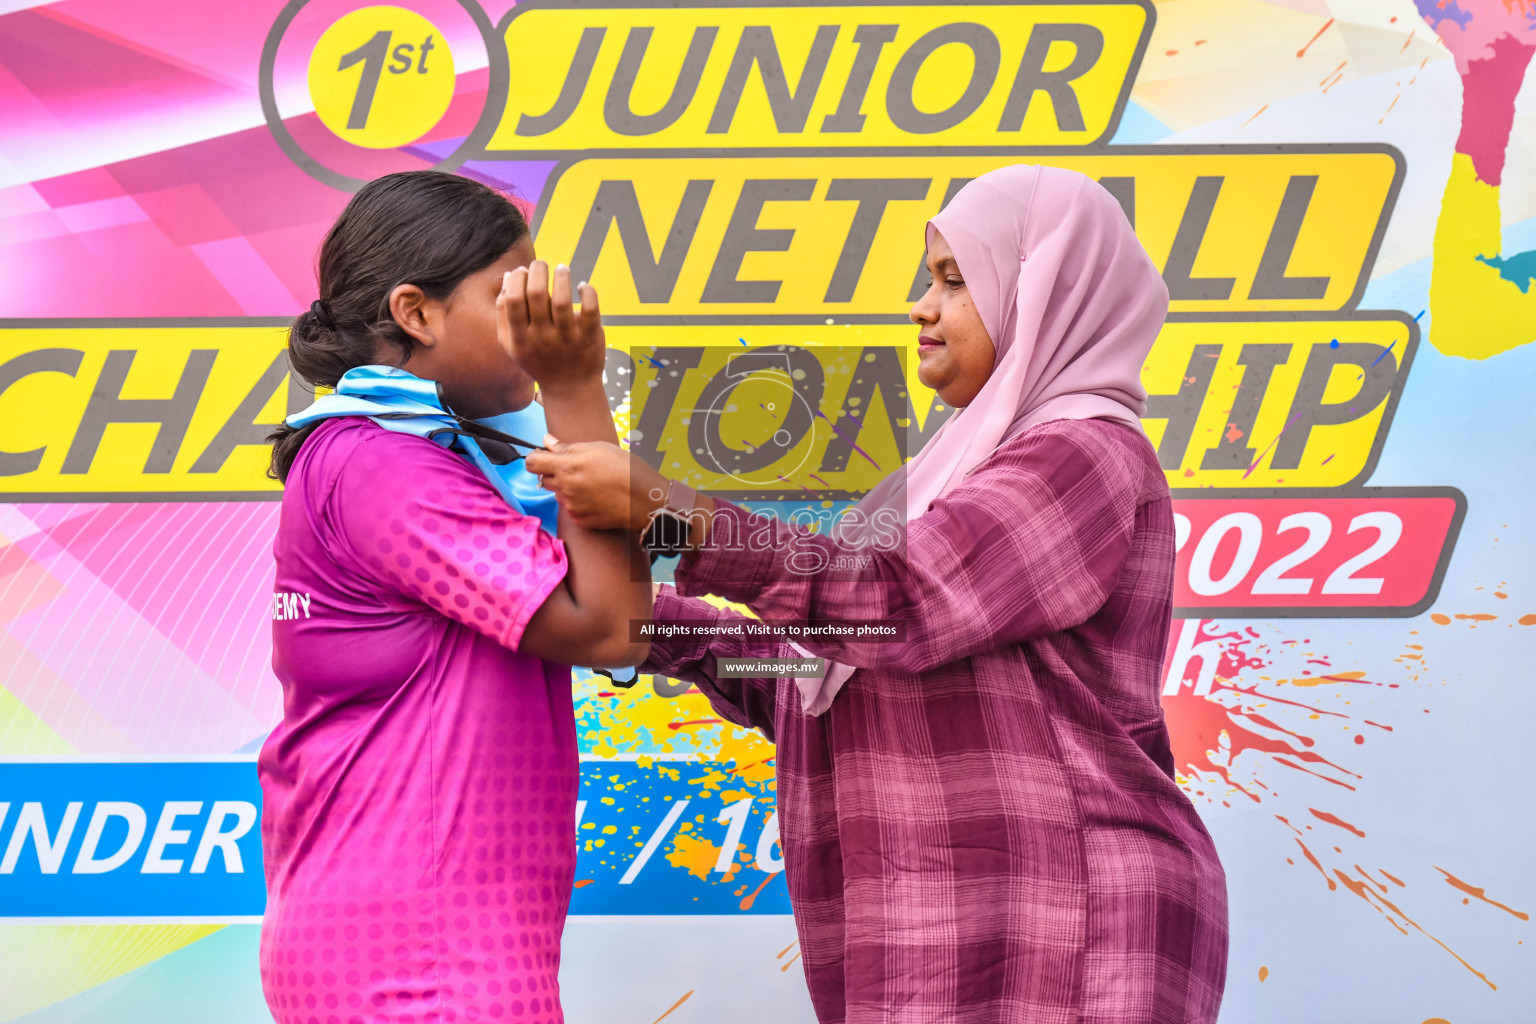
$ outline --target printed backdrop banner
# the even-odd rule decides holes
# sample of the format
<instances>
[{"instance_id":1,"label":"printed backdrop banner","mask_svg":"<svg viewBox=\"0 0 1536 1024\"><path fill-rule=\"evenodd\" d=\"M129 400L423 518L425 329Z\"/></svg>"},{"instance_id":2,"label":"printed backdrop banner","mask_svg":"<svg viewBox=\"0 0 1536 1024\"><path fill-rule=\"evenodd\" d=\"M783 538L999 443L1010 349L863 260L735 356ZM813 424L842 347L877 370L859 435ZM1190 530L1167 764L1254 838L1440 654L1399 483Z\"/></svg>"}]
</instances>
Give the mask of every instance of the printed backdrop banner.
<instances>
[{"instance_id":1,"label":"printed backdrop banner","mask_svg":"<svg viewBox=\"0 0 1536 1024\"><path fill-rule=\"evenodd\" d=\"M283 326L315 297L314 251L352 190L390 170L443 167L509 191L528 212L539 252L599 286L609 327L608 395L631 450L677 477L776 513L826 518L902 463L954 412L917 381L909 305L926 287L921 226L971 178L1017 161L1067 167L1094 177L1116 198L1169 285L1172 314L1146 365L1147 427L1175 495L1179 577L1162 693L1181 783L1214 834L1230 880L1233 943L1223 1020L1483 1024L1530 1021L1536 1003L1530 666L1536 658L1536 403L1536 73L1536 5L1524 0L1157 0L940 3L843 0L395 0L0 2L0 1022L267 1022L255 955L264 900L255 755L282 707L270 664L270 622L309 613L301 595L273 595L271 553L280 489L265 476L264 433L310 396L287 376ZM721 720L696 690L659 676L626 691L578 669L573 694L583 754L577 877L561 978L572 1022L811 1022L778 845L772 745Z\"/></svg>"}]
</instances>

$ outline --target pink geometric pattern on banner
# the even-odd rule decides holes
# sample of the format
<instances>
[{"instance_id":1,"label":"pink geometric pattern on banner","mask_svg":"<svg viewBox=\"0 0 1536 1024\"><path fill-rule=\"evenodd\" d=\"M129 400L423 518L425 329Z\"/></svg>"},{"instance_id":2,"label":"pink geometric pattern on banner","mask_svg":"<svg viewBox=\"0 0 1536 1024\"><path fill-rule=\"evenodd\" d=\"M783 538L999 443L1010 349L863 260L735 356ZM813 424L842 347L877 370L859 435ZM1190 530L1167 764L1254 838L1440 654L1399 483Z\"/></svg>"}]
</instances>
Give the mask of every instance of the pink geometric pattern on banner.
<instances>
[{"instance_id":1,"label":"pink geometric pattern on banner","mask_svg":"<svg viewBox=\"0 0 1536 1024\"><path fill-rule=\"evenodd\" d=\"M232 753L267 731L280 712L278 688L270 673L271 547L277 504L127 503L99 505L0 506L0 531L12 544L0 549L0 649L0 683L82 754L131 753L186 755L189 737L208 755Z\"/></svg>"},{"instance_id":2,"label":"pink geometric pattern on banner","mask_svg":"<svg viewBox=\"0 0 1536 1024\"><path fill-rule=\"evenodd\" d=\"M314 296L313 248L349 197L313 179L280 152L263 120L255 83L263 39L283 5L272 1L228 5L189 0L140 5L104 0L72 0L0 15L0 107L7 115L0 141L0 228L7 272L0 276L0 310L13 317L200 316L293 316ZM369 177L386 170L433 166L456 148L481 114L490 78L484 66L462 70L450 110L430 134L404 151L353 152L347 172ZM528 215L551 165L480 161L462 171L497 187L518 189ZM297 113L285 121L297 138L330 136L313 113ZM493 21L511 4L484 5ZM298 66L279 73L303 75Z\"/></svg>"}]
</instances>

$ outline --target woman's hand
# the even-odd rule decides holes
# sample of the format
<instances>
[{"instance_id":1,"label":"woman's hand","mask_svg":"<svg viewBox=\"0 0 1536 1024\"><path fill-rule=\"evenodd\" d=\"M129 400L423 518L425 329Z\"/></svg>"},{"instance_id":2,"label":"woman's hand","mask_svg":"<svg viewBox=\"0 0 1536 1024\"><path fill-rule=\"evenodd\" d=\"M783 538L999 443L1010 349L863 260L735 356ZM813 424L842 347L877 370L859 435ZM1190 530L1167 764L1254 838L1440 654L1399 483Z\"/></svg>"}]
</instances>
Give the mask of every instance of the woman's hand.
<instances>
[{"instance_id":1,"label":"woman's hand","mask_svg":"<svg viewBox=\"0 0 1536 1024\"><path fill-rule=\"evenodd\" d=\"M604 336L595 289L584 281L579 285L580 313L573 308L570 272L563 264L555 268L552 278L547 263L537 259L529 266L506 273L497 301L497 326L499 343L539 384L542 391L554 392L600 384L606 358Z\"/></svg>"},{"instance_id":2,"label":"woman's hand","mask_svg":"<svg viewBox=\"0 0 1536 1024\"><path fill-rule=\"evenodd\" d=\"M545 437L546 450L531 452L526 458L527 469L542 478L541 485L557 494L561 505L577 524L588 529L623 529L636 532L646 529L655 512L664 508L670 481L653 468L616 445L602 442L561 443L552 437Z\"/></svg>"}]
</instances>

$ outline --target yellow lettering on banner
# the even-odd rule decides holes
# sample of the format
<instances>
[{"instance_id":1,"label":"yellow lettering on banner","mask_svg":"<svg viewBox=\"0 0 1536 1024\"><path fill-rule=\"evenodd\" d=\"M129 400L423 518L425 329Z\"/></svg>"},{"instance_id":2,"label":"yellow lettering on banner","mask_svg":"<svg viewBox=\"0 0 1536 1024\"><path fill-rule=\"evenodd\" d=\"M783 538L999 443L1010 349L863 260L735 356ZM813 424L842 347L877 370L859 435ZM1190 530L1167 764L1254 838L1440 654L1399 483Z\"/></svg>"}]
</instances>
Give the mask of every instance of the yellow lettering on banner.
<instances>
[{"instance_id":1,"label":"yellow lettering on banner","mask_svg":"<svg viewBox=\"0 0 1536 1024\"><path fill-rule=\"evenodd\" d=\"M564 155L569 151L742 147L887 147L925 145L1079 146L1107 140L1118 120L1153 25L1151 4L1136 2L1074 3L743 5L697 2L648 8L587 3L519 4L504 28L513 75L504 115L487 148L490 153Z\"/></svg>"},{"instance_id":2,"label":"yellow lettering on banner","mask_svg":"<svg viewBox=\"0 0 1536 1024\"><path fill-rule=\"evenodd\" d=\"M1165 326L1143 370L1142 381L1150 395L1144 421L1172 488L1274 488L1335 487L1362 481L1373 468L1418 342L1417 325L1403 313L1368 313L1348 320L1275 319L1240 322L1171 321Z\"/></svg>"},{"instance_id":3,"label":"yellow lettering on banner","mask_svg":"<svg viewBox=\"0 0 1536 1024\"><path fill-rule=\"evenodd\" d=\"M625 351L633 362L629 433L631 451L673 477L714 494L739 499L844 499L861 495L905 462L952 412L915 379L916 353L908 348L910 331L888 325L861 328L721 327L690 325L674 327L616 326L608 330L608 343Z\"/></svg>"},{"instance_id":4,"label":"yellow lettering on banner","mask_svg":"<svg viewBox=\"0 0 1536 1024\"><path fill-rule=\"evenodd\" d=\"M633 449L671 475L731 498L848 498L864 492L908 455L912 455L953 412L917 380L916 331L911 325L765 325L742 327L629 324L608 329L609 344L629 351L634 359ZM1338 487L1363 479L1373 466L1418 340L1414 323L1401 314L1372 314L1348 319L1173 320L1164 326L1142 376L1150 397L1145 423L1171 485L1176 488ZM738 369L731 387L731 360L758 360Z\"/></svg>"},{"instance_id":5,"label":"yellow lettering on banner","mask_svg":"<svg viewBox=\"0 0 1536 1024\"><path fill-rule=\"evenodd\" d=\"M584 159L567 166L547 183L536 232L540 251L570 261L574 273L598 285L607 315L759 316L789 313L837 317L904 313L928 284L922 261L923 226L964 183L995 168L1025 161L1070 168L1095 178L1118 199L1167 282L1173 311L1255 312L1347 309L1358 301L1401 178L1401 156L1384 145L1241 149L1171 147L1129 147L1093 154L980 155L952 152L910 156L735 157Z\"/></svg>"},{"instance_id":6,"label":"yellow lettering on banner","mask_svg":"<svg viewBox=\"0 0 1536 1024\"><path fill-rule=\"evenodd\" d=\"M264 476L271 452L263 438L291 409L305 407L311 397L290 385L287 369L286 324L270 326L0 328L0 418L7 426L0 440L0 497L184 495L188 497L279 495L281 486Z\"/></svg>"},{"instance_id":7,"label":"yellow lettering on banner","mask_svg":"<svg viewBox=\"0 0 1536 1024\"><path fill-rule=\"evenodd\" d=\"M889 322L863 325L785 324L741 326L616 323L608 329L611 371L610 392L636 452L671 475L730 498L856 498L917 451L953 412L917 380L915 327ZM287 379L282 326L227 326L0 328L0 500L194 498L277 498L281 487L265 476L270 452L263 438L283 416L311 400ZM1142 379L1150 395L1145 423L1173 488L1335 488L1365 478L1376 458L1417 342L1414 323L1398 313L1334 318L1174 319L1165 326L1146 364ZM627 412L621 402L627 382L633 382Z\"/></svg>"}]
</instances>

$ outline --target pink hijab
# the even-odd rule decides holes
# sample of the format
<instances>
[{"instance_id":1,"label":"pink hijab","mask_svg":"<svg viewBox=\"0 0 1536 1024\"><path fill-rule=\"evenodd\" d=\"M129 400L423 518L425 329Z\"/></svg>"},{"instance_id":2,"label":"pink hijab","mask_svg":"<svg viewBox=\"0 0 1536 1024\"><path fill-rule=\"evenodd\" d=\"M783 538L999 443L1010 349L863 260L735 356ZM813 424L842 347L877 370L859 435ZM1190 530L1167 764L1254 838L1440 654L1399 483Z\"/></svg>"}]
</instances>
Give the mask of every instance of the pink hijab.
<instances>
[{"instance_id":1,"label":"pink hijab","mask_svg":"<svg viewBox=\"0 0 1536 1024\"><path fill-rule=\"evenodd\" d=\"M1111 419L1139 429L1147 395L1140 382L1141 368L1164 322L1168 306L1167 288L1116 200L1096 182L1076 171L1019 163L971 180L927 226L927 242L940 233L949 245L997 354L993 371L973 402L953 414L918 454L869 493L859 505L867 510L896 501L904 482L906 519L914 521L987 459L1002 443L1035 426L1058 419ZM853 669L833 661L824 679L797 679L806 713L821 714Z\"/></svg>"},{"instance_id":2,"label":"pink hijab","mask_svg":"<svg viewBox=\"0 0 1536 1024\"><path fill-rule=\"evenodd\" d=\"M993 371L973 403L953 415L906 467L908 519L917 518L1009 439L1034 426L1060 419L1113 419L1139 429L1147 395L1140 382L1141 368L1164 322L1168 306L1167 288L1116 200L1092 179L1071 170L1022 164L996 170L971 181L927 226L927 242L939 233L948 242L982 320L998 351Z\"/></svg>"}]
</instances>

